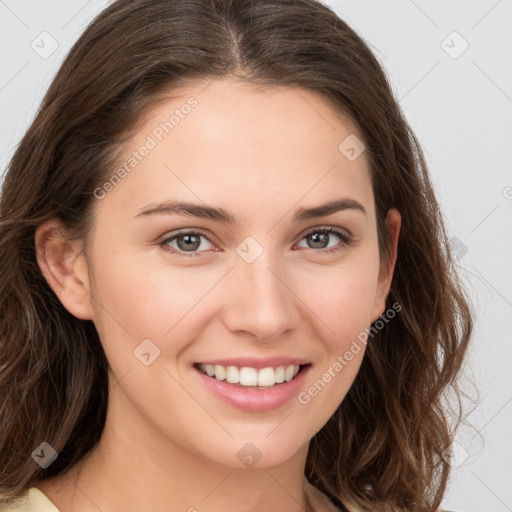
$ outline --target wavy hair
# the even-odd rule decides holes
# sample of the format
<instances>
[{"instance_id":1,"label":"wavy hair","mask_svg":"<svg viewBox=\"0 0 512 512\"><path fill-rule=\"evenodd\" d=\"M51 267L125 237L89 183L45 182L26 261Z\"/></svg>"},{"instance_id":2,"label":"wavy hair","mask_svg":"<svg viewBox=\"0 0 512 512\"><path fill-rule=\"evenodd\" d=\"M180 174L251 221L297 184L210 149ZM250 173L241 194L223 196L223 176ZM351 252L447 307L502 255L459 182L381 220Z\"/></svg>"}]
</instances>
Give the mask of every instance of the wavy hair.
<instances>
[{"instance_id":1,"label":"wavy hair","mask_svg":"<svg viewBox=\"0 0 512 512\"><path fill-rule=\"evenodd\" d=\"M450 390L460 399L461 392L458 384L473 328L471 304L457 273L440 211L420 144L406 121L383 70L367 43L326 5L314 0L117 0L98 15L73 46L51 84L34 119L11 158L2 188L0 217L0 505L16 498L35 478L53 478L79 461L100 439L105 421L108 397L108 363L93 322L74 317L63 306L42 275L36 259L34 238L37 227L51 218L60 217L73 238L87 240L93 223L94 192L118 166L119 147L137 130L145 114L178 87L198 80L234 77L256 85L296 87L319 93L335 112L353 121L367 149L376 208L379 250L383 263L389 256L385 216L390 207L398 208L402 217L396 265L387 304L399 304L402 310L370 339L357 377L338 409L311 440L306 463L306 477L344 511L431 511L438 508L445 492L451 466L443 456L453 439L460 417L449 418L444 400ZM45 470L35 463L30 453L45 440L60 454Z\"/></svg>"}]
</instances>

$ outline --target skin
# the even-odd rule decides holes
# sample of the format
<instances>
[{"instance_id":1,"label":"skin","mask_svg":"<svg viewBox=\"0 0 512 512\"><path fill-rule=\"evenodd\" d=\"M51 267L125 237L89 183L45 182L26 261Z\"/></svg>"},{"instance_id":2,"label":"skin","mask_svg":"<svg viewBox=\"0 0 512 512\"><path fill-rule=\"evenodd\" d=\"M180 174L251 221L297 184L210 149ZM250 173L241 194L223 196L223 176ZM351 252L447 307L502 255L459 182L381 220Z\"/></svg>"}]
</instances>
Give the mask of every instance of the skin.
<instances>
[{"instance_id":1,"label":"skin","mask_svg":"<svg viewBox=\"0 0 512 512\"><path fill-rule=\"evenodd\" d=\"M259 357L282 355L302 357L313 364L303 389L307 390L384 311L393 273L401 219L398 210L389 210L387 221L392 240L390 262L382 266L379 258L374 201L368 161L364 152L352 162L337 147L353 130L318 94L295 88L258 89L246 83L225 79L182 88L148 115L143 126L126 147L127 156L141 146L156 127L193 95L199 103L118 185L95 204L95 222L88 259L82 254L83 240L63 244L59 239L60 224L57 218L40 225L36 234L39 267L64 306L77 318L93 320L111 367L108 417L101 441L82 461L59 478L34 482L62 511L177 511L207 510L211 512L270 510L299 512L307 495L315 510L328 510L321 494L303 477L309 442L340 405L361 366L364 348L306 405L294 398L279 408L264 412L247 412L221 402L197 378L191 364L209 359L248 355ZM143 207L172 199L223 207L240 220L232 226L214 220L167 214L136 216ZM302 207L313 207L344 196L361 202L368 214L349 209L306 221L292 222L293 214ZM179 239L166 244L177 252L166 251L158 242L180 230L204 230L212 242L201 237L193 257L180 255ZM348 230L355 240L348 247L335 235L330 235L322 247L304 236L313 228L332 227ZM148 367L134 356L134 348L149 337L161 353ZM236 248L250 235L264 250L251 264L238 255ZM236 455L250 441L262 455L256 465L246 468ZM322 252L336 245L342 249L329 255Z\"/></svg>"}]
</instances>

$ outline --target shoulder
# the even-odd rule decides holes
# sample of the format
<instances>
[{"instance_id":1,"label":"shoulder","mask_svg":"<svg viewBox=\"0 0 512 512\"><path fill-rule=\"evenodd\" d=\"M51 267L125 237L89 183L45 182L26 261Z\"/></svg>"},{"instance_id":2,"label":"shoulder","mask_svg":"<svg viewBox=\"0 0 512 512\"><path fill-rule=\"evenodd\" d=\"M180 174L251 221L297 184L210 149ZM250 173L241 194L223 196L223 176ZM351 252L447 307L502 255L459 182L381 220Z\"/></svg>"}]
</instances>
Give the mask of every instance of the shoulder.
<instances>
[{"instance_id":1,"label":"shoulder","mask_svg":"<svg viewBox=\"0 0 512 512\"><path fill-rule=\"evenodd\" d=\"M45 494L35 487L29 487L24 493L7 505L0 505L0 512L60 512L47 497Z\"/></svg>"}]
</instances>

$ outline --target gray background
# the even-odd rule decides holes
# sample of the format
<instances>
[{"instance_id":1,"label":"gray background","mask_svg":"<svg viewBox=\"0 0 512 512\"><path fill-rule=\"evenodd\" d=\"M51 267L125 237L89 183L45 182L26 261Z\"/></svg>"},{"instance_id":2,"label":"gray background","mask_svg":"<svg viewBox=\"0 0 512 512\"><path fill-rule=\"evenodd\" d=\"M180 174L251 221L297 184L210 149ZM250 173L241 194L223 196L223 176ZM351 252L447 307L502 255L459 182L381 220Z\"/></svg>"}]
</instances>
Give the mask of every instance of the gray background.
<instances>
[{"instance_id":1,"label":"gray background","mask_svg":"<svg viewBox=\"0 0 512 512\"><path fill-rule=\"evenodd\" d=\"M453 244L457 250L460 273L470 292L477 314L475 335L462 386L469 397L464 403L469 418L459 433L451 461L453 470L444 508L461 512L512 511L512 444L510 435L512 422L512 344L510 338L512 323L512 229L512 137L512 0L374 0L325 1L368 42L387 71L402 109L423 146ZM2 175L16 146L32 119L46 89L68 50L94 16L110 2L99 0L43 1L39 0L0 0L0 63L0 171Z\"/></svg>"}]
</instances>

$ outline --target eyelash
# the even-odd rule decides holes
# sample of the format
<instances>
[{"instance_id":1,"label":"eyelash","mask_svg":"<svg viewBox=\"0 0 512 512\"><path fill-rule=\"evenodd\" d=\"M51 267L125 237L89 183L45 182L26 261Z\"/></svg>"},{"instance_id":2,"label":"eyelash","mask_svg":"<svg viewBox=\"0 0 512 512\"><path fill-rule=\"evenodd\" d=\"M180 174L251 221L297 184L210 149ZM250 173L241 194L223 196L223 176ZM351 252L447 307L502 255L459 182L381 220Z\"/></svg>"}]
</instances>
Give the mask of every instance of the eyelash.
<instances>
[{"instance_id":1,"label":"eyelash","mask_svg":"<svg viewBox=\"0 0 512 512\"><path fill-rule=\"evenodd\" d=\"M334 234L342 240L342 243L330 249L318 249L320 250L309 249L323 254L331 254L342 250L350 246L353 240L347 233L337 228L330 227L328 228L319 228L313 229L305 233L301 239L301 241L308 236L315 233L330 234ZM173 248L169 248L167 244L173 241L182 235L200 235L213 244L213 242L206 233L199 230L195 231L182 231L164 239L158 245L167 251L181 256L190 257L196 257L205 251L192 252L188 254L185 252L177 250Z\"/></svg>"}]
</instances>

